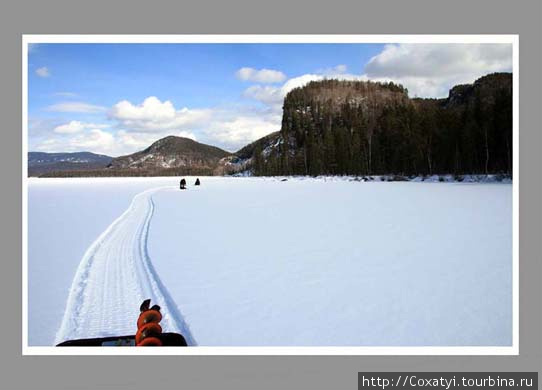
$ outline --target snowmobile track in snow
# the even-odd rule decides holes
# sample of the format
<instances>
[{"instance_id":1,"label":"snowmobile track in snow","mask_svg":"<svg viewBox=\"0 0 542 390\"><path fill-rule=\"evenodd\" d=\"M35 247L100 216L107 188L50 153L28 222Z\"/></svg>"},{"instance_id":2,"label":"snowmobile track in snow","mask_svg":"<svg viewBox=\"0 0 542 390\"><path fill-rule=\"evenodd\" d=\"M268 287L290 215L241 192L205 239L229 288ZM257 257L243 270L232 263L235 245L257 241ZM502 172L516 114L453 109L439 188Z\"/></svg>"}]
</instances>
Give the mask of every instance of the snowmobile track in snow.
<instances>
[{"instance_id":1,"label":"snowmobile track in snow","mask_svg":"<svg viewBox=\"0 0 542 390\"><path fill-rule=\"evenodd\" d=\"M135 334L140 303L149 297L153 303L161 306L163 317L161 324L165 332L178 332L184 335L188 345L197 345L177 306L162 283L152 264L147 247L149 227L154 211L153 193L165 189L171 189L175 187L160 187L147 190L136 195L127 210L106 229L86 251L76 272L70 291L61 325L56 335L55 344L72 339L101 337Z\"/></svg>"}]
</instances>

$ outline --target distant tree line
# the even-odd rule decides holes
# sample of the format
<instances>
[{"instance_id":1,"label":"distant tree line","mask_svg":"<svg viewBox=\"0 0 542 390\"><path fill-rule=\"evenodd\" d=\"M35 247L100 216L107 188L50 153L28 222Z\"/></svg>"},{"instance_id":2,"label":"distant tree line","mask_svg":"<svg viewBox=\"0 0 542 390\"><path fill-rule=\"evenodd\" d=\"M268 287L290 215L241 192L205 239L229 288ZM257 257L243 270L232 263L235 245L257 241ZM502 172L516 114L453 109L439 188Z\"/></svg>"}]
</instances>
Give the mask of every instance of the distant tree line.
<instances>
[{"instance_id":1,"label":"distant tree line","mask_svg":"<svg viewBox=\"0 0 542 390\"><path fill-rule=\"evenodd\" d=\"M511 74L500 73L486 76L472 84L454 87L447 99L409 99L407 90L397 84L329 80L314 82L290 92L284 100L282 125L278 144L275 148L260 143L255 146L252 159L253 170L256 175L374 175L382 174L421 175L451 173L456 174L480 174L497 173L512 174L512 87Z\"/></svg>"},{"instance_id":2,"label":"distant tree line","mask_svg":"<svg viewBox=\"0 0 542 390\"><path fill-rule=\"evenodd\" d=\"M54 171L39 175L39 177L143 177L166 176L210 176L214 174L213 168L198 168L185 167L181 168L144 169L140 168L136 169L115 169L107 168L91 170Z\"/></svg>"}]
</instances>

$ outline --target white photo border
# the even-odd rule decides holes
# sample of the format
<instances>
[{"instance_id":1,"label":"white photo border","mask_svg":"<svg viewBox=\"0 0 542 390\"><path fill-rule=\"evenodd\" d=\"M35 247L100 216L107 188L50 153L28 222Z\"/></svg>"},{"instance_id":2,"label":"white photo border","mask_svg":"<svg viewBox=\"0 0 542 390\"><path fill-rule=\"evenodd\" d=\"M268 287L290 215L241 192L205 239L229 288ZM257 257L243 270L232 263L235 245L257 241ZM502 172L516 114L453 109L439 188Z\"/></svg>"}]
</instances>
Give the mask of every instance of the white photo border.
<instances>
[{"instance_id":1,"label":"white photo border","mask_svg":"<svg viewBox=\"0 0 542 390\"><path fill-rule=\"evenodd\" d=\"M318 34L302 35L263 34L221 35L133 35L23 34L22 40L22 263L22 355L229 355L404 355L519 355L519 35L515 34L435 35L426 34L422 35L322 35ZM201 346L181 348L177 347L145 348L64 347L60 348L52 346L28 346L28 188L27 165L28 143L28 45L39 43L264 43L400 43L507 43L513 45L513 239L513 265L512 269L513 293L513 314L512 345L495 347L491 346L395 346L391 347L367 346L325 347L313 346L293 347L209 347Z\"/></svg>"}]
</instances>

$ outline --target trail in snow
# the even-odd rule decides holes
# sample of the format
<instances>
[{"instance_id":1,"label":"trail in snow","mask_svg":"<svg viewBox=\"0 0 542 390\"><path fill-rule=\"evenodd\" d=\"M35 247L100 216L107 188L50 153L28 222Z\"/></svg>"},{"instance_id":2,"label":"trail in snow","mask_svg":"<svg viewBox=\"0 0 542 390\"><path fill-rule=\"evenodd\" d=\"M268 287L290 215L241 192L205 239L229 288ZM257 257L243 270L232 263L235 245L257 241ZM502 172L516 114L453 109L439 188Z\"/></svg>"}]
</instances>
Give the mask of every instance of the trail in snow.
<instances>
[{"instance_id":1,"label":"trail in snow","mask_svg":"<svg viewBox=\"0 0 542 390\"><path fill-rule=\"evenodd\" d=\"M134 334L140 305L144 299L150 298L153 304L159 304L162 308L163 318L161 324L164 331L182 333L190 345L197 345L179 310L161 281L152 264L147 248L148 231L154 210L152 195L159 190L175 188L169 186L150 189L136 195L128 209L104 231L86 252L78 268L72 284L62 322L56 336L56 343L71 339L101 337Z\"/></svg>"}]
</instances>

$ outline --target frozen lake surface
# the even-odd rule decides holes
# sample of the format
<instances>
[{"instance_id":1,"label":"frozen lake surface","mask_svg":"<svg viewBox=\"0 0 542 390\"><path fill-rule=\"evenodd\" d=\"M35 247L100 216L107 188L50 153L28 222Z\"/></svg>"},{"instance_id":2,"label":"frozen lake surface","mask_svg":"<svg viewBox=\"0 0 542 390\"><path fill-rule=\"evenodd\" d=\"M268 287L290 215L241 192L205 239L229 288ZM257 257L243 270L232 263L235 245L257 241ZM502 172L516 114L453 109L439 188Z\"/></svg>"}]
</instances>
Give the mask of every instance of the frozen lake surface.
<instances>
[{"instance_id":1,"label":"frozen lake surface","mask_svg":"<svg viewBox=\"0 0 542 390\"><path fill-rule=\"evenodd\" d=\"M348 180L251 178L202 178L202 187L192 187L194 179L189 177L189 190L179 191L177 178L31 179L29 186L28 260L29 282L29 345L49 345L66 338L121 334L135 329L139 300L150 296L167 311L163 328L190 334L191 344L218 346L362 346L424 345L445 346L506 346L512 344L512 184L381 182L352 182Z\"/></svg>"}]
</instances>

